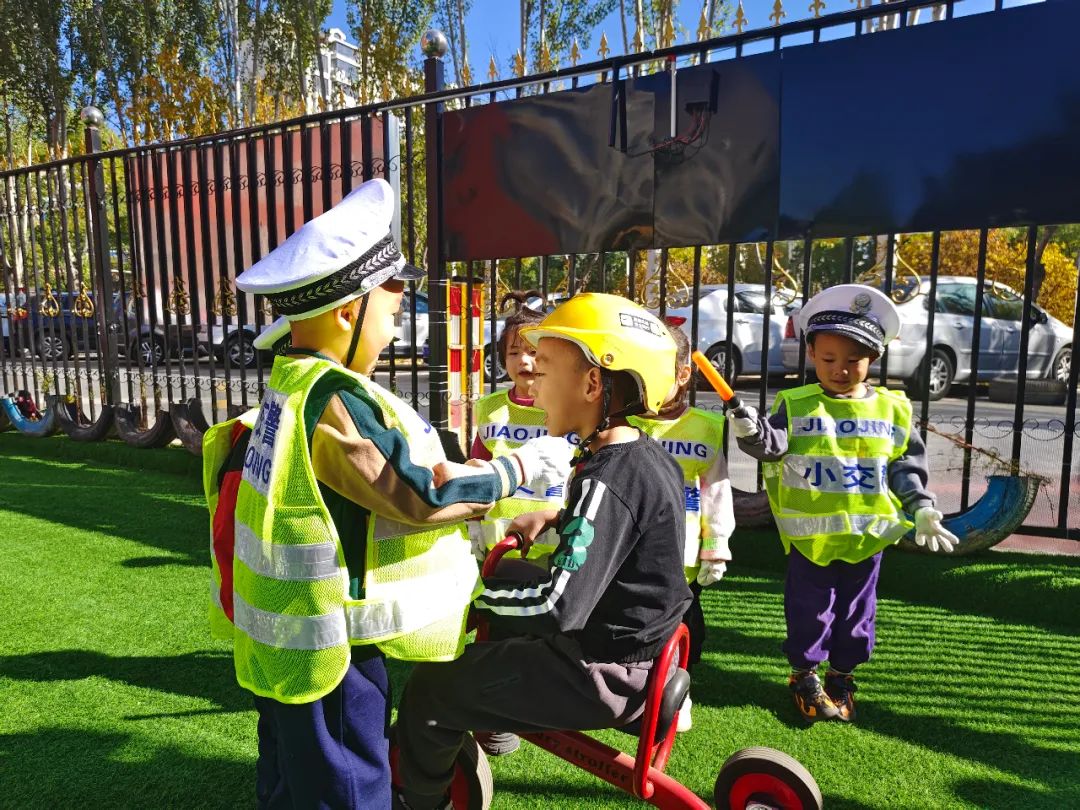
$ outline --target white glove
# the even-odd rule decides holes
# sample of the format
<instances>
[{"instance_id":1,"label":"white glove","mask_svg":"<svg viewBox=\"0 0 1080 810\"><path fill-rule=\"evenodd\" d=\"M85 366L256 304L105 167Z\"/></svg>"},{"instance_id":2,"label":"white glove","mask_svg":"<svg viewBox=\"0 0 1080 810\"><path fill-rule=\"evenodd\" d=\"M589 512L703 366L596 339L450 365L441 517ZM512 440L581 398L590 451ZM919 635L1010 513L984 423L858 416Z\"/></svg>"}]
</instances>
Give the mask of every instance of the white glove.
<instances>
[{"instance_id":1,"label":"white glove","mask_svg":"<svg viewBox=\"0 0 1080 810\"><path fill-rule=\"evenodd\" d=\"M700 567L697 576L697 583L703 587L708 587L721 579L726 571L726 562L719 560L700 560Z\"/></svg>"},{"instance_id":2,"label":"white glove","mask_svg":"<svg viewBox=\"0 0 1080 810\"><path fill-rule=\"evenodd\" d=\"M470 541L472 554L477 560L481 562L485 559L487 551L485 539L481 521L477 520L467 520L466 524Z\"/></svg>"},{"instance_id":3,"label":"white glove","mask_svg":"<svg viewBox=\"0 0 1080 810\"><path fill-rule=\"evenodd\" d=\"M917 509L914 516L915 526L915 541L918 546L926 546L931 553L942 552L949 553L953 551L959 542L958 538L943 527L942 522L943 514L930 506Z\"/></svg>"},{"instance_id":4,"label":"white glove","mask_svg":"<svg viewBox=\"0 0 1080 810\"><path fill-rule=\"evenodd\" d=\"M524 484L535 491L545 491L550 487L564 484L569 474L573 448L565 438L547 435L529 440L512 453L517 456L522 468Z\"/></svg>"},{"instance_id":5,"label":"white glove","mask_svg":"<svg viewBox=\"0 0 1080 810\"><path fill-rule=\"evenodd\" d=\"M756 409L752 406L743 406L742 410L746 413L742 416L735 416L733 411L729 411L727 415L730 421L732 430L737 438L746 439L757 436L759 432L757 423L758 413Z\"/></svg>"}]
</instances>

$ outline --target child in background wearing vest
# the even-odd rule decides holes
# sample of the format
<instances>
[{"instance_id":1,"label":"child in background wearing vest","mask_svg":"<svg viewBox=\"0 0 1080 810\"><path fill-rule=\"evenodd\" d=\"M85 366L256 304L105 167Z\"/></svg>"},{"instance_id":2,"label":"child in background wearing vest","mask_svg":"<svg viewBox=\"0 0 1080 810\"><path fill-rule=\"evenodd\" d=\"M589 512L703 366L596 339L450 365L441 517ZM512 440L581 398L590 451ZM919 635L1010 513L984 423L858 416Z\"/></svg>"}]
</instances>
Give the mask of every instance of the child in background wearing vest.
<instances>
[{"instance_id":1,"label":"child in background wearing vest","mask_svg":"<svg viewBox=\"0 0 1080 810\"><path fill-rule=\"evenodd\" d=\"M627 420L663 445L683 470L686 508L686 546L684 562L693 600L683 619L690 633L689 671L700 659L706 633L706 625L700 601L701 589L721 580L731 559L729 539L735 526L731 488L723 449L724 421L723 416L687 405L688 391L692 376L689 339L679 327L667 322L677 348L676 388L655 418L631 417ZM688 694L679 712L678 732L691 729L691 700Z\"/></svg>"},{"instance_id":2,"label":"child in background wearing vest","mask_svg":"<svg viewBox=\"0 0 1080 810\"><path fill-rule=\"evenodd\" d=\"M474 407L477 435L470 451L470 459L486 460L509 453L530 439L547 434L543 411L533 405L533 386L535 379L535 348L521 337L520 329L543 321L544 314L525 303L529 298L538 297L538 293L515 291L504 296L500 306L504 310L509 302L515 303L515 311L507 317L497 343L498 359L512 382L511 388L489 394L479 399ZM521 514L562 505L564 497L564 480L540 491L521 486L514 495L497 503L482 519L468 522L474 555L480 560L505 536L511 520ZM529 549L529 558L544 566L558 539L553 532L547 532Z\"/></svg>"},{"instance_id":3,"label":"child in background wearing vest","mask_svg":"<svg viewBox=\"0 0 1080 810\"><path fill-rule=\"evenodd\" d=\"M819 383L779 392L771 415L760 418L751 406L729 414L741 450L766 463L763 470L771 507L788 557L785 596L786 639L783 648L792 669L789 682L796 706L806 720L855 720L853 669L869 659L875 640L876 588L883 549L899 540L913 526L904 513L913 515L917 542L933 551L952 551L958 539L943 527L929 490L925 447L918 431L912 429L912 407L904 394L866 385L870 365L899 333L899 315L892 301L876 289L860 285L840 285L816 295L800 312L799 321ZM827 660L830 664L823 686L816 670Z\"/></svg>"}]
</instances>

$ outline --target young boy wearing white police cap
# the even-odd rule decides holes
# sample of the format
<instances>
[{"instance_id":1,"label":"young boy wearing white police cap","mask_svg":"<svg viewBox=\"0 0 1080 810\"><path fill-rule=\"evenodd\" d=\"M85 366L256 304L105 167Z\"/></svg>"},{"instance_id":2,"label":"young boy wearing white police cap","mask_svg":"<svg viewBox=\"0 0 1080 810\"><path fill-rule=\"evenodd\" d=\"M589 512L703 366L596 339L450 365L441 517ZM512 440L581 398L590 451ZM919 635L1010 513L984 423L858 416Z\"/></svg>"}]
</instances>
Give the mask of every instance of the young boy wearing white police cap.
<instances>
[{"instance_id":1,"label":"young boy wearing white police cap","mask_svg":"<svg viewBox=\"0 0 1080 810\"><path fill-rule=\"evenodd\" d=\"M204 437L204 482L213 525L213 626L233 641L237 682L254 693L259 716L258 803L262 806L390 807L391 798L386 731L390 702L384 656L417 661L451 661L463 652L465 611L482 588L463 522L552 467L565 477L570 455L565 440L539 440L476 468L448 464L436 432L411 407L367 377L392 336L405 281L423 278L423 272L405 262L389 230L396 196L384 180L363 183L331 209L302 226L280 246L237 278L238 289L264 295L282 317L258 339L260 349L291 339L275 362L259 410L212 428Z\"/></svg>"},{"instance_id":2,"label":"young boy wearing white police cap","mask_svg":"<svg viewBox=\"0 0 1080 810\"><path fill-rule=\"evenodd\" d=\"M877 289L851 283L827 289L810 300L798 317L819 383L779 392L770 415L759 417L752 407L729 414L741 450L765 462L763 472L770 504L789 560L785 588L786 639L783 646L792 668L789 684L797 707L807 721L855 718L853 669L869 659L875 640L876 587L883 549L899 540L912 526L906 515L913 515L917 542L933 551L952 551L958 539L943 528L928 481L925 447L918 431L912 428L912 406L904 394L865 384L870 365L899 334L900 318L894 303ZM823 685L816 670L828 659L830 666Z\"/></svg>"}]
</instances>

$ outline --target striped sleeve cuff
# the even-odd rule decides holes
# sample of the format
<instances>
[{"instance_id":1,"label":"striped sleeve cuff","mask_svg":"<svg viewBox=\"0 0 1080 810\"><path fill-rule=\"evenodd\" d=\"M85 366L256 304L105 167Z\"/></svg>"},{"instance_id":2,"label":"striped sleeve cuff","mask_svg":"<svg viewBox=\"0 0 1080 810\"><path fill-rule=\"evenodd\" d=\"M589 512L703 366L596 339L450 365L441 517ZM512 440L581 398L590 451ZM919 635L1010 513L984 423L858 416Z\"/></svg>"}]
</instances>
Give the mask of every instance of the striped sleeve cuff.
<instances>
[{"instance_id":1,"label":"striped sleeve cuff","mask_svg":"<svg viewBox=\"0 0 1080 810\"><path fill-rule=\"evenodd\" d=\"M507 497L515 492L521 484L519 465L513 457L508 455L494 458L489 463L493 471L499 478L502 493L499 499Z\"/></svg>"}]
</instances>

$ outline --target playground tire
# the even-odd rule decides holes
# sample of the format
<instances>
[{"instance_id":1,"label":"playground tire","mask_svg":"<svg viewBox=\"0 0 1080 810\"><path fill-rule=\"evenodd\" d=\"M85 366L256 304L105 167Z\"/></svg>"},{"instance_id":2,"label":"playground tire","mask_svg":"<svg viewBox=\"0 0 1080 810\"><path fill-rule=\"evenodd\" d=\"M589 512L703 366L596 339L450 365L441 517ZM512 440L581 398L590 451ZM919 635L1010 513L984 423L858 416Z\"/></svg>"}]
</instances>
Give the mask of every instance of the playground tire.
<instances>
[{"instance_id":1,"label":"playground tire","mask_svg":"<svg viewBox=\"0 0 1080 810\"><path fill-rule=\"evenodd\" d=\"M741 750L732 755L721 767L714 789L714 802L721 810L763 807L787 810L821 810L824 802L817 784L807 769L791 756L771 748L755 747Z\"/></svg>"},{"instance_id":2,"label":"playground tire","mask_svg":"<svg viewBox=\"0 0 1080 810\"><path fill-rule=\"evenodd\" d=\"M747 492L734 487L732 489L733 509L737 526L751 528L766 528L774 526L774 520L768 500L767 493L763 490L756 492Z\"/></svg>"},{"instance_id":3,"label":"playground tire","mask_svg":"<svg viewBox=\"0 0 1080 810\"><path fill-rule=\"evenodd\" d=\"M76 404L65 401L63 397L50 398L50 408L55 408L57 415L57 423L62 431L69 437L76 441L85 442L96 442L105 440L113 430L114 424L114 407L110 405L103 406L97 420L93 422L89 421L86 416Z\"/></svg>"},{"instance_id":4,"label":"playground tire","mask_svg":"<svg viewBox=\"0 0 1080 810\"><path fill-rule=\"evenodd\" d=\"M169 411L165 410L158 411L153 425L145 429L141 428L141 406L125 402L115 408L114 417L117 433L126 444L141 449L153 449L165 447L177 438Z\"/></svg>"},{"instance_id":5,"label":"playground tire","mask_svg":"<svg viewBox=\"0 0 1080 810\"><path fill-rule=\"evenodd\" d=\"M960 543L949 556L962 556L989 549L1015 532L1023 523L1036 500L1042 481L1034 476L993 475L988 477L988 486L983 495L963 513L945 516L943 526L959 538ZM900 540L899 545L903 550L926 554L934 553L915 543L913 531Z\"/></svg>"},{"instance_id":6,"label":"playground tire","mask_svg":"<svg viewBox=\"0 0 1080 810\"><path fill-rule=\"evenodd\" d=\"M1024 397L1024 404L1059 406L1066 403L1068 388L1066 384L1053 379L1028 379L1025 386ZM1010 377L992 379L989 384L988 394L990 401L1006 403L1015 403L1017 399L1019 390L1018 380Z\"/></svg>"},{"instance_id":7,"label":"playground tire","mask_svg":"<svg viewBox=\"0 0 1080 810\"><path fill-rule=\"evenodd\" d=\"M59 430L57 419L57 409L50 396L50 403L53 407L48 407L43 411L39 411L33 401L29 391L21 390L17 395L0 398L0 408L2 408L9 423L21 434L38 438L50 437ZM40 416L36 419L31 418L22 412L16 402L17 398L21 398L30 402L30 407Z\"/></svg>"},{"instance_id":8,"label":"playground tire","mask_svg":"<svg viewBox=\"0 0 1080 810\"><path fill-rule=\"evenodd\" d=\"M466 734L456 762L453 782L450 789L451 807L455 810L489 810L493 797L493 779L489 764L483 752L471 734ZM397 778L398 747L396 738L397 728L395 723L388 731L392 782L395 792L401 788Z\"/></svg>"},{"instance_id":9,"label":"playground tire","mask_svg":"<svg viewBox=\"0 0 1080 810\"><path fill-rule=\"evenodd\" d=\"M174 404L169 412L176 435L187 450L194 455L201 456L202 450L203 434L209 429L209 425L203 413L200 400L193 398L183 403Z\"/></svg>"}]
</instances>

